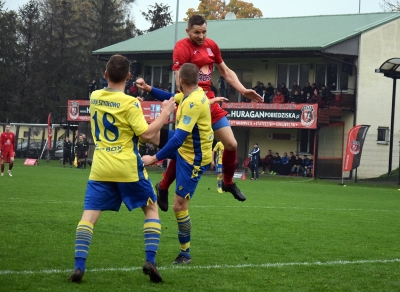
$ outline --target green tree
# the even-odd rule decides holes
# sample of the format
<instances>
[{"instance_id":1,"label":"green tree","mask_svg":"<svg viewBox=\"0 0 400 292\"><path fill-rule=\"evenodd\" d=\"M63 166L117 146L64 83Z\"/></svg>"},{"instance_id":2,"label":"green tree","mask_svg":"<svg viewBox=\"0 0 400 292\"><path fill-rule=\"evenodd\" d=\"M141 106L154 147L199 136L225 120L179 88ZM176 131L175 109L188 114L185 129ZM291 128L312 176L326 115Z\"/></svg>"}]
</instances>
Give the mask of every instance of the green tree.
<instances>
[{"instance_id":1,"label":"green tree","mask_svg":"<svg viewBox=\"0 0 400 292\"><path fill-rule=\"evenodd\" d=\"M18 104L17 98L18 94L18 87L21 75L18 74L19 60L17 34L17 14L13 11L6 11L3 9L4 5L4 1L0 1L0 80L0 91L1 95L0 102L0 122L11 122L13 118L13 113Z\"/></svg>"},{"instance_id":2,"label":"green tree","mask_svg":"<svg viewBox=\"0 0 400 292\"><path fill-rule=\"evenodd\" d=\"M150 5L148 6L149 8L147 12L142 12L141 10L141 14L145 17L146 20L151 22L151 27L146 32L150 32L166 26L172 23L173 23L171 15L170 7L169 5L157 4L156 2L154 6Z\"/></svg>"},{"instance_id":3,"label":"green tree","mask_svg":"<svg viewBox=\"0 0 400 292\"><path fill-rule=\"evenodd\" d=\"M232 0L228 3L222 0L200 0L197 10L191 8L186 12L187 18L184 20L188 20L192 15L199 14L204 16L207 20L215 20L224 19L226 14L229 12L233 12L237 18L259 18L263 16L261 10L253 6L253 4L244 1L236 0Z\"/></svg>"}]
</instances>

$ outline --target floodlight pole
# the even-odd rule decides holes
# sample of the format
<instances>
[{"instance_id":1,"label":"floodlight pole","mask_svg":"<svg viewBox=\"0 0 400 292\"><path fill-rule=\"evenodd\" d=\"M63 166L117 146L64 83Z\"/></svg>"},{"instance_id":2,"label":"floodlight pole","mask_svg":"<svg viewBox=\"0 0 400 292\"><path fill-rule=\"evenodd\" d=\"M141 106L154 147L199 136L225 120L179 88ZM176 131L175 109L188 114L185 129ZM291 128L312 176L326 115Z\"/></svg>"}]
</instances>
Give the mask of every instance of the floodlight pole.
<instances>
[{"instance_id":1,"label":"floodlight pole","mask_svg":"<svg viewBox=\"0 0 400 292\"><path fill-rule=\"evenodd\" d=\"M393 78L393 82L392 101L391 122L390 132L389 151L389 161L388 176L390 176L392 171L392 159L393 153L392 155L393 149L393 143L394 129L394 125L395 107L396 87L396 83L397 79L395 78Z\"/></svg>"},{"instance_id":2,"label":"floodlight pole","mask_svg":"<svg viewBox=\"0 0 400 292\"><path fill-rule=\"evenodd\" d=\"M178 28L179 10L179 0L177 0L176 13L175 30L174 43L174 47L176 43L178 38ZM173 70L172 69L171 86L171 93L175 93L176 89L174 88L176 87L175 74ZM173 130L173 124L171 123L169 123L169 129L172 130ZM172 113L170 117L171 120L173 116L173 114Z\"/></svg>"}]
</instances>

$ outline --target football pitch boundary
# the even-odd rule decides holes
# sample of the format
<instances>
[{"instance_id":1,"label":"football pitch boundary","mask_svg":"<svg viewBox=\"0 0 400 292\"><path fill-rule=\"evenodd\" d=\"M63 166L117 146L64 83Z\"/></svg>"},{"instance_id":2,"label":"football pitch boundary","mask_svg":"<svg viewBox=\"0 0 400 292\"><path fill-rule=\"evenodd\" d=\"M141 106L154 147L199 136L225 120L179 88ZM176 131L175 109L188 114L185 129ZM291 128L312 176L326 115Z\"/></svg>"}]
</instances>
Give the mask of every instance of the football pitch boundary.
<instances>
[{"instance_id":1,"label":"football pitch boundary","mask_svg":"<svg viewBox=\"0 0 400 292\"><path fill-rule=\"evenodd\" d=\"M209 265L205 266L187 265L173 265L162 267L158 267L158 270L169 270L182 269L191 270L214 269L231 269L254 268L273 268L307 266L338 266L343 265L366 264L375 264L400 263L400 258L395 259L377 260L359 260L351 261L345 260L322 262L318 261L316 262L299 262L277 263L255 264L226 265ZM52 269L50 270L28 270L22 271L0 270L0 275L19 275L48 274L70 273L73 269ZM143 267L128 267L126 268L102 268L86 269L90 272L127 272L141 270Z\"/></svg>"}]
</instances>

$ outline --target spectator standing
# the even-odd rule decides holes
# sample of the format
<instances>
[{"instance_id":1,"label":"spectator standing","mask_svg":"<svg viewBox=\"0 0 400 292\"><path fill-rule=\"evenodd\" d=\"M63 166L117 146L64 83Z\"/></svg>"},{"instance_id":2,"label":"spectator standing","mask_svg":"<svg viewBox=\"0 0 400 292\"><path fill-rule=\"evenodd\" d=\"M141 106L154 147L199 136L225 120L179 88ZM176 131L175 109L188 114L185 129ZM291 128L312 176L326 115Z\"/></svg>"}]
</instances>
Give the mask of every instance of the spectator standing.
<instances>
[{"instance_id":1,"label":"spectator standing","mask_svg":"<svg viewBox=\"0 0 400 292\"><path fill-rule=\"evenodd\" d=\"M274 86L273 88L270 82L268 82L266 89L266 93L269 100L270 101L265 101L264 99L264 102L271 102L271 101L273 98L275 92L274 91Z\"/></svg>"},{"instance_id":2,"label":"spectator standing","mask_svg":"<svg viewBox=\"0 0 400 292\"><path fill-rule=\"evenodd\" d=\"M286 103L290 100L289 99L290 94L288 89L285 84L286 83L282 83L281 86L281 92L284 97L284 103Z\"/></svg>"},{"instance_id":3,"label":"spectator standing","mask_svg":"<svg viewBox=\"0 0 400 292\"><path fill-rule=\"evenodd\" d=\"M104 75L103 75L100 80L100 89L103 89L108 87L108 80L106 79Z\"/></svg>"},{"instance_id":4,"label":"spectator standing","mask_svg":"<svg viewBox=\"0 0 400 292\"><path fill-rule=\"evenodd\" d=\"M311 87L309 82L306 82L306 84L304 88L303 89L304 95L307 96L307 92L308 94L309 92L311 97L313 91L312 87Z\"/></svg>"},{"instance_id":5,"label":"spectator standing","mask_svg":"<svg viewBox=\"0 0 400 292\"><path fill-rule=\"evenodd\" d=\"M300 94L301 88L297 83L297 81L294 81L293 84L291 91L291 96L293 96L297 90L298 94L299 92Z\"/></svg>"},{"instance_id":6,"label":"spectator standing","mask_svg":"<svg viewBox=\"0 0 400 292\"><path fill-rule=\"evenodd\" d=\"M72 167L72 152L71 154L72 148L72 143L69 139L69 137L65 137L65 139L63 143L63 166L65 169L65 163L68 162L70 166L71 169Z\"/></svg>"},{"instance_id":7,"label":"spectator standing","mask_svg":"<svg viewBox=\"0 0 400 292\"><path fill-rule=\"evenodd\" d=\"M93 94L91 93L97 90L98 88L97 83L95 79L93 79L91 83L90 85L89 83L89 97L90 99L90 95Z\"/></svg>"},{"instance_id":8,"label":"spectator standing","mask_svg":"<svg viewBox=\"0 0 400 292\"><path fill-rule=\"evenodd\" d=\"M223 97L227 97L227 83L223 76L220 76L218 80L218 84L220 96Z\"/></svg>"},{"instance_id":9,"label":"spectator standing","mask_svg":"<svg viewBox=\"0 0 400 292\"><path fill-rule=\"evenodd\" d=\"M259 176L259 171L258 171L260 159L260 150L258 146L258 143L254 143L254 147L250 153L249 152L250 162L251 176L251 180L258 180Z\"/></svg>"}]
</instances>

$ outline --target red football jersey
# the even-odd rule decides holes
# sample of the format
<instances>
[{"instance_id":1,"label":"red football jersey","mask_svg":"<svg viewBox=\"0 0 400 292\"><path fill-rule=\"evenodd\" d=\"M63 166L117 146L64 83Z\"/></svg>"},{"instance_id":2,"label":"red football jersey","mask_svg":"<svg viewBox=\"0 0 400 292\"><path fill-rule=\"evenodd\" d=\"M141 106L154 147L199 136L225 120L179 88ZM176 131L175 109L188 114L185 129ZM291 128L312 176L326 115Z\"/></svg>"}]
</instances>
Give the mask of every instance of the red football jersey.
<instances>
[{"instance_id":1,"label":"red football jersey","mask_svg":"<svg viewBox=\"0 0 400 292\"><path fill-rule=\"evenodd\" d=\"M1 151L4 152L12 152L14 151L15 141L15 136L13 132L4 132L0 135L0 139Z\"/></svg>"},{"instance_id":2,"label":"red football jersey","mask_svg":"<svg viewBox=\"0 0 400 292\"><path fill-rule=\"evenodd\" d=\"M177 42L174 49L173 54L173 65L172 70L177 71L185 63L192 63L196 65L199 69L199 80L198 84L206 91L210 91L210 87L213 68L214 63L219 64L223 62L220 50L217 44L213 40L206 38L204 43L200 46L192 42L188 37Z\"/></svg>"}]
</instances>

